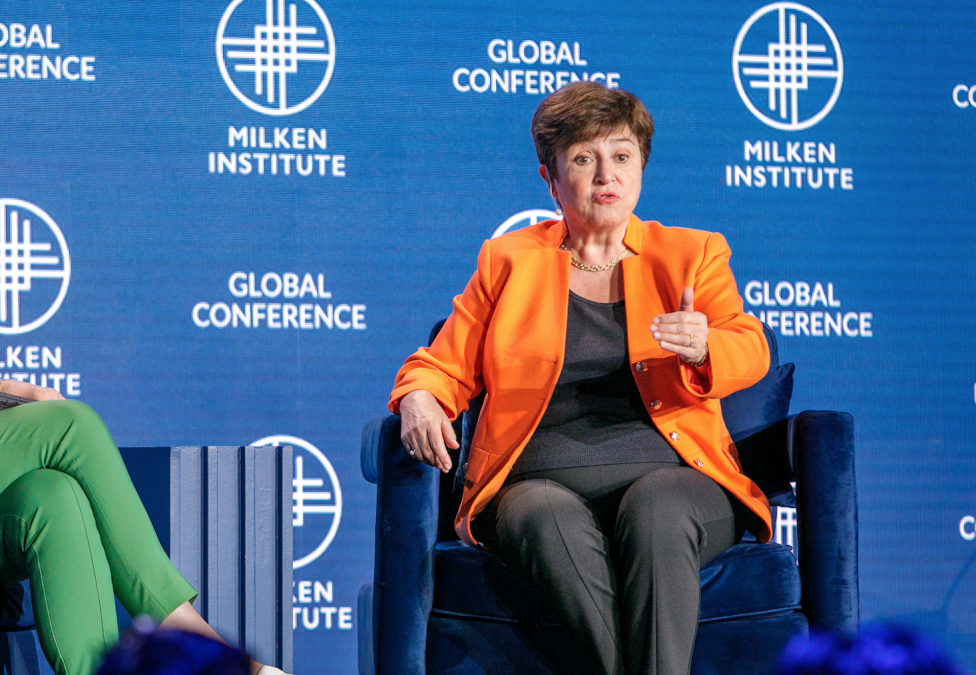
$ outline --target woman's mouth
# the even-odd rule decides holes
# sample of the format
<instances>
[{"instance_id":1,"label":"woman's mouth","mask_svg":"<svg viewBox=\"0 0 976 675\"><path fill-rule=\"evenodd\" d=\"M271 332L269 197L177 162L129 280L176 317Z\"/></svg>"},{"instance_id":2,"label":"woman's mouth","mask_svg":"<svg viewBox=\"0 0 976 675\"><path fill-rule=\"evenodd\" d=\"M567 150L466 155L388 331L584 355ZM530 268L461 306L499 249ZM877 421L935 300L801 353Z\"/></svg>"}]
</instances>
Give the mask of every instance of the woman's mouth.
<instances>
[{"instance_id":1,"label":"woman's mouth","mask_svg":"<svg viewBox=\"0 0 976 675\"><path fill-rule=\"evenodd\" d=\"M599 192L593 198L596 203L601 204L612 204L619 200L619 196L612 192Z\"/></svg>"}]
</instances>

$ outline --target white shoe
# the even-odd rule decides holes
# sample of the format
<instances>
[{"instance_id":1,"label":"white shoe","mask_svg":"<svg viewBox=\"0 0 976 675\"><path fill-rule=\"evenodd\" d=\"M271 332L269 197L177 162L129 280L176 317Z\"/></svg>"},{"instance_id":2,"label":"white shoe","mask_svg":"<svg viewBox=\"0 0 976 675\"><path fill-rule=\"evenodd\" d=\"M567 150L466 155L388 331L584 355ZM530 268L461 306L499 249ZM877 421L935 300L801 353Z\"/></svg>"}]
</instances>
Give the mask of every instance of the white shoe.
<instances>
[{"instance_id":1,"label":"white shoe","mask_svg":"<svg viewBox=\"0 0 976 675\"><path fill-rule=\"evenodd\" d=\"M259 670L257 675L287 675L282 670L272 666L265 665Z\"/></svg>"}]
</instances>

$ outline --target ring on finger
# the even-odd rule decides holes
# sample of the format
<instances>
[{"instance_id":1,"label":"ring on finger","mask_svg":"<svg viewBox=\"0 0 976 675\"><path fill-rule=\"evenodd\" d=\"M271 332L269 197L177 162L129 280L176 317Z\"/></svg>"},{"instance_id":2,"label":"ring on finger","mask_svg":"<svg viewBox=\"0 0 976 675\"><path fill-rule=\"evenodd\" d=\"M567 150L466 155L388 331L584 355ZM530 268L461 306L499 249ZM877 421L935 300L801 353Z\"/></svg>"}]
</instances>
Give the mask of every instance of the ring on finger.
<instances>
[{"instance_id":1,"label":"ring on finger","mask_svg":"<svg viewBox=\"0 0 976 675\"><path fill-rule=\"evenodd\" d=\"M415 448L407 448L407 450L408 454L412 457L414 457L417 451Z\"/></svg>"},{"instance_id":2,"label":"ring on finger","mask_svg":"<svg viewBox=\"0 0 976 675\"><path fill-rule=\"evenodd\" d=\"M690 340L689 347L692 348L694 347L695 336L693 335L689 335Z\"/></svg>"}]
</instances>

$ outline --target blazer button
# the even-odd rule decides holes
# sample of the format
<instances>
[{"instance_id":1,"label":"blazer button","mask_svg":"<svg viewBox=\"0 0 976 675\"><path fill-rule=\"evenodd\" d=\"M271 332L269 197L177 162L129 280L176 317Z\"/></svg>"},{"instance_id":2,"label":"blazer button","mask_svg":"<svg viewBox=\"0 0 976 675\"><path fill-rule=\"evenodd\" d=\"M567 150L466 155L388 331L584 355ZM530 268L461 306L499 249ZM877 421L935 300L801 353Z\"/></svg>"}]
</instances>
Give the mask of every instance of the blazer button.
<instances>
[{"instance_id":1,"label":"blazer button","mask_svg":"<svg viewBox=\"0 0 976 675\"><path fill-rule=\"evenodd\" d=\"M680 435L675 431L670 432L670 438L673 442L677 443L680 439Z\"/></svg>"},{"instance_id":2,"label":"blazer button","mask_svg":"<svg viewBox=\"0 0 976 675\"><path fill-rule=\"evenodd\" d=\"M635 368L637 372L644 372L645 368L645 366L644 362L639 362L635 364Z\"/></svg>"},{"instance_id":3,"label":"blazer button","mask_svg":"<svg viewBox=\"0 0 976 675\"><path fill-rule=\"evenodd\" d=\"M650 407L655 410L659 409L663 403L659 400L655 400L651 402Z\"/></svg>"},{"instance_id":4,"label":"blazer button","mask_svg":"<svg viewBox=\"0 0 976 675\"><path fill-rule=\"evenodd\" d=\"M694 462L695 465L700 468L703 468L703 463L701 459L695 459Z\"/></svg>"}]
</instances>

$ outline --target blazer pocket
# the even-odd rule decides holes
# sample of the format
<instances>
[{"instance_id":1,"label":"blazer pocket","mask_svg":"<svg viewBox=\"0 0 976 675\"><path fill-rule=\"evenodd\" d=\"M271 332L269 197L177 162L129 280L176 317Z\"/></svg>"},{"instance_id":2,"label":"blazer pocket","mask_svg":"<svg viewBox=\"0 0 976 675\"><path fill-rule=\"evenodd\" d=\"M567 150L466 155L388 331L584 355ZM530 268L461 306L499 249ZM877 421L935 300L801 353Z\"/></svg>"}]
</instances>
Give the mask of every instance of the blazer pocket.
<instances>
[{"instance_id":1,"label":"blazer pocket","mask_svg":"<svg viewBox=\"0 0 976 675\"><path fill-rule=\"evenodd\" d=\"M728 458L739 473L742 473L742 468L737 451L731 439L727 438L722 448L724 454Z\"/></svg>"},{"instance_id":2,"label":"blazer pocket","mask_svg":"<svg viewBox=\"0 0 976 675\"><path fill-rule=\"evenodd\" d=\"M466 488L471 488L480 483L482 478L487 474L495 463L496 456L478 447L471 447L467 461L464 467L464 484Z\"/></svg>"}]
</instances>

